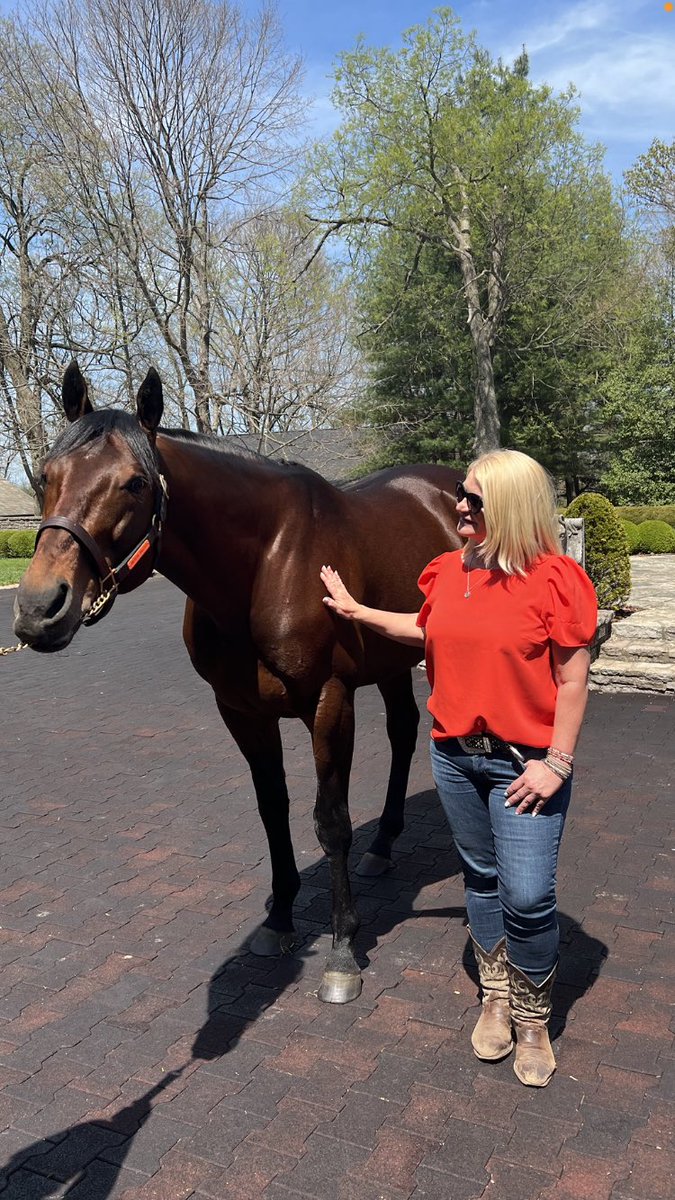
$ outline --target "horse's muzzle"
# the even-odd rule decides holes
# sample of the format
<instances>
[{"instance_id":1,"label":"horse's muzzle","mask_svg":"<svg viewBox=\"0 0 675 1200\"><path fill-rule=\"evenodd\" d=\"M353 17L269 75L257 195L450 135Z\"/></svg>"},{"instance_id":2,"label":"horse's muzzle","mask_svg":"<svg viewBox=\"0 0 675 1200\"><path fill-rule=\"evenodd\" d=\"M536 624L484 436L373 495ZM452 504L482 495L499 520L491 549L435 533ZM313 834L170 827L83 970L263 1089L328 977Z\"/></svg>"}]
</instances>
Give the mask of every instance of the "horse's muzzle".
<instances>
[{"instance_id":1,"label":"horse's muzzle","mask_svg":"<svg viewBox=\"0 0 675 1200\"><path fill-rule=\"evenodd\" d=\"M77 611L71 586L64 580L59 580L47 588L37 591L22 583L19 588L14 607L15 616L14 631L17 637L35 650L43 652L53 652L63 649L70 643L81 622L81 613Z\"/></svg>"}]
</instances>

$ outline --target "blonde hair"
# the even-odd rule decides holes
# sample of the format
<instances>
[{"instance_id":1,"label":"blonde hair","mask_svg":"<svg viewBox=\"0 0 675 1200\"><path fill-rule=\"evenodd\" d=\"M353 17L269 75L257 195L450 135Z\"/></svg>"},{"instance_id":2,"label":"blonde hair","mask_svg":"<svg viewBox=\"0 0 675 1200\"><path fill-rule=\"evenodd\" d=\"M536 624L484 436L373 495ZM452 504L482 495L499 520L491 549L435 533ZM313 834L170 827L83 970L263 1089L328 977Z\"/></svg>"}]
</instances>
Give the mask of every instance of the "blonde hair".
<instances>
[{"instance_id":1,"label":"blonde hair","mask_svg":"<svg viewBox=\"0 0 675 1200\"><path fill-rule=\"evenodd\" d=\"M527 567L543 554L561 554L561 549L554 483L547 471L531 457L519 451L503 449L487 453L472 461L466 473L472 472L483 493L486 536L478 548L488 566L498 566L507 574L524 574Z\"/></svg>"}]
</instances>

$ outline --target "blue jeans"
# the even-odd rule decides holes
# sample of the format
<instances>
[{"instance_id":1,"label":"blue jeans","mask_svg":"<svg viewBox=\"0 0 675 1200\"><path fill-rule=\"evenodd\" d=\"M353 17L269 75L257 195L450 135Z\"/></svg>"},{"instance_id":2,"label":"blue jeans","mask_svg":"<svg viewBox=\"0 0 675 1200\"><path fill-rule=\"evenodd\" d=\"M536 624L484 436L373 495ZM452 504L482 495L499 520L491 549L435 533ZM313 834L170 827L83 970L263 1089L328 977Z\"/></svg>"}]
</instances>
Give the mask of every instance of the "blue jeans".
<instances>
[{"instance_id":1,"label":"blue jeans","mask_svg":"<svg viewBox=\"0 0 675 1200\"><path fill-rule=\"evenodd\" d=\"M472 936L489 954L505 936L508 959L535 983L541 983L551 972L558 959L559 935L556 901L556 872L559 846L571 795L571 779L565 782L535 818L528 811L518 815L513 807L505 808L505 790L520 772L509 755L464 752L455 738L431 742L432 771L439 796L447 817L463 870L467 911ZM545 756L546 750L518 745L525 759Z\"/></svg>"}]
</instances>

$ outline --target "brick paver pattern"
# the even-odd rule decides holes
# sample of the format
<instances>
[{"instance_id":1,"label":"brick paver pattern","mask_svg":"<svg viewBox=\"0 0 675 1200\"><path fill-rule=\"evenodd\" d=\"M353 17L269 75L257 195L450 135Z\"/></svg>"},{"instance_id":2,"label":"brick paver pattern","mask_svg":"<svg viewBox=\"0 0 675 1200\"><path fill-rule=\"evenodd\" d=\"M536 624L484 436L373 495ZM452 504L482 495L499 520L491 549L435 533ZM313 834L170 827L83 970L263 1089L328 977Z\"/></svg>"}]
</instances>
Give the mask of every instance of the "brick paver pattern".
<instances>
[{"instance_id":1,"label":"brick paver pattern","mask_svg":"<svg viewBox=\"0 0 675 1200\"><path fill-rule=\"evenodd\" d=\"M477 1015L476 974L468 948L459 866L432 785L424 732L413 766L406 829L395 848L395 870L381 879L354 879L363 924L358 943L365 978L362 996L348 1006L324 1006L315 998L328 941L329 879L312 827L313 771L307 734L297 721L284 726L294 839L303 885L297 905L298 951L279 960L252 957L245 946L270 897L267 851L247 770L219 718L210 691L193 673L180 640L182 598L167 582L155 578L57 656L26 653L1 660L2 738L0 757L0 1159L2 1200L68 1196L72 1200L259 1200L478 1200L653 1200L672 1195L675 1080L671 1016L673 995L671 833L675 702L662 697L593 695L578 757L576 792L562 850L559 878L562 949L554 1026L559 1069L549 1089L527 1090L516 1082L510 1061L481 1065L471 1053L469 1034ZM380 696L368 689L360 694L352 799L356 854L365 848L381 805L388 764ZM0 644L10 643L12 592L0 595ZM428 690L420 671L415 683L422 707Z\"/></svg>"}]
</instances>

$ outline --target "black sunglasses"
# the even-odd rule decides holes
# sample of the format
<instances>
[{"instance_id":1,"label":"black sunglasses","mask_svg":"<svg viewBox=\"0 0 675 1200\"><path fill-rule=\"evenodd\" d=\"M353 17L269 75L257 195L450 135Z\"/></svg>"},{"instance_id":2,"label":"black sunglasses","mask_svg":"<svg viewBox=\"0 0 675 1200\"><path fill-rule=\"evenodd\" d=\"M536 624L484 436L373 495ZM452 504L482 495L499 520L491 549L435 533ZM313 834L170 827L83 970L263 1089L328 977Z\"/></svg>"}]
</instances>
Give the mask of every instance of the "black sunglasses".
<instances>
[{"instance_id":1,"label":"black sunglasses","mask_svg":"<svg viewBox=\"0 0 675 1200\"><path fill-rule=\"evenodd\" d=\"M466 490L463 483L459 482L456 485L456 497L458 502L466 500L470 511L473 515L477 515L483 510L483 498L477 494L468 492Z\"/></svg>"}]
</instances>

